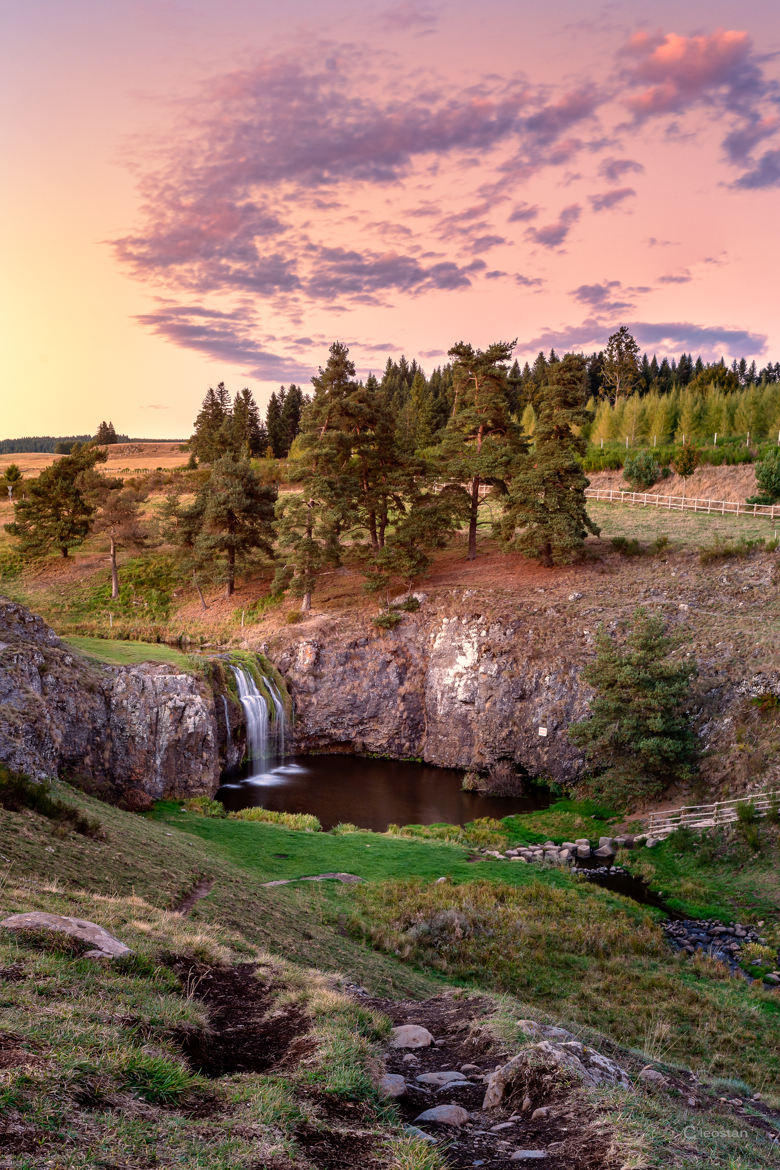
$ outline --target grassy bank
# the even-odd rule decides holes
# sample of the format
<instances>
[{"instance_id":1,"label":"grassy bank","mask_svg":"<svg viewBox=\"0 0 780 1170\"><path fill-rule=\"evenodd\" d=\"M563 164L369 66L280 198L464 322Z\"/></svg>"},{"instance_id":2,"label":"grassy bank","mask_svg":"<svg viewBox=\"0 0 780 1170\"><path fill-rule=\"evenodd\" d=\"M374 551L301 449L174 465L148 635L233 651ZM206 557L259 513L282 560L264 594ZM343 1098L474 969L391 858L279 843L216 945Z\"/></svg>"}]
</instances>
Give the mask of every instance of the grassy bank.
<instances>
[{"instance_id":1,"label":"grassy bank","mask_svg":"<svg viewBox=\"0 0 780 1170\"><path fill-rule=\"evenodd\" d=\"M161 643L156 643L71 635L63 638L63 642L83 656L112 665L131 665L144 662L163 663L175 666L183 670L192 669L192 663L190 657L174 648Z\"/></svg>"}]
</instances>

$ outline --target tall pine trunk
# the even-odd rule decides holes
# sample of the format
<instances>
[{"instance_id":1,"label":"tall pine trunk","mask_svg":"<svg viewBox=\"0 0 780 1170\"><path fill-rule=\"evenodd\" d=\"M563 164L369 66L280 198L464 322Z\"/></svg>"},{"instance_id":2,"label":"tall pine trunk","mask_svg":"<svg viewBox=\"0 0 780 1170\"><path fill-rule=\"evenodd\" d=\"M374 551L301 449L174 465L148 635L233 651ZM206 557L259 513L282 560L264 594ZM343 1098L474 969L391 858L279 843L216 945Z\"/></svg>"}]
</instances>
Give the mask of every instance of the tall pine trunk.
<instances>
[{"instance_id":1,"label":"tall pine trunk","mask_svg":"<svg viewBox=\"0 0 780 1170\"><path fill-rule=\"evenodd\" d=\"M112 600L119 597L119 583L117 563L117 551L115 539L112 534L110 541L110 550L111 582L112 584L111 591Z\"/></svg>"},{"instance_id":2,"label":"tall pine trunk","mask_svg":"<svg viewBox=\"0 0 780 1170\"><path fill-rule=\"evenodd\" d=\"M311 604L312 594L310 590L305 592L303 596L301 607L301 612L309 612L311 608Z\"/></svg>"},{"instance_id":3,"label":"tall pine trunk","mask_svg":"<svg viewBox=\"0 0 780 1170\"><path fill-rule=\"evenodd\" d=\"M475 475L472 480L469 525L468 548L467 559L473 561L476 557L477 520L479 501L479 495L480 477Z\"/></svg>"},{"instance_id":4,"label":"tall pine trunk","mask_svg":"<svg viewBox=\"0 0 780 1170\"><path fill-rule=\"evenodd\" d=\"M228 551L228 561L225 598L231 597L234 591L235 583L235 550L231 547Z\"/></svg>"}]
</instances>

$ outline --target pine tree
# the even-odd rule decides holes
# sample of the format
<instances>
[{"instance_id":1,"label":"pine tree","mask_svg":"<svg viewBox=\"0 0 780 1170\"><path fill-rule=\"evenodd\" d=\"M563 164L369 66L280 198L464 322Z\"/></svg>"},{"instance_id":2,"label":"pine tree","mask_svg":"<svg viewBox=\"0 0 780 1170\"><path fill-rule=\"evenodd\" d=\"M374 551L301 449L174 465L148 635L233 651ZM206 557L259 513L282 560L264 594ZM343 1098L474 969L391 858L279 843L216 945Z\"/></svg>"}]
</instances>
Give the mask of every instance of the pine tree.
<instances>
[{"instance_id":1,"label":"pine tree","mask_svg":"<svg viewBox=\"0 0 780 1170\"><path fill-rule=\"evenodd\" d=\"M231 426L232 418L232 407L229 394L223 383L219 383L216 389L209 388L195 421L194 433L190 440L190 450L201 463L213 463L232 448Z\"/></svg>"},{"instance_id":2,"label":"pine tree","mask_svg":"<svg viewBox=\"0 0 780 1170\"><path fill-rule=\"evenodd\" d=\"M586 753L587 773L582 785L583 793L622 807L658 798L671 784L690 779L697 765L698 746L687 710L691 681L697 670L692 661L676 661L670 656L679 644L666 633L662 619L638 608L634 615L631 630L621 646L602 628L598 631L596 659L583 671L583 678L594 690L589 717L569 729L570 738Z\"/></svg>"},{"instance_id":3,"label":"pine tree","mask_svg":"<svg viewBox=\"0 0 780 1170\"><path fill-rule=\"evenodd\" d=\"M29 481L26 498L16 503L14 522L5 526L6 530L18 539L22 556L42 556L56 547L63 557L68 557L70 549L83 542L90 530L96 507L88 500L88 491L96 463L106 461L107 453L96 446L75 443L70 454L62 457L41 472L37 479Z\"/></svg>"},{"instance_id":4,"label":"pine tree","mask_svg":"<svg viewBox=\"0 0 780 1170\"><path fill-rule=\"evenodd\" d=\"M475 559L478 510L482 500L481 488L488 486L497 494L505 494L527 446L519 427L511 418L507 396L506 367L515 343L496 342L483 351L474 349L468 343L459 342L448 351L453 360L454 398L452 412L445 429L439 449L439 460L444 475L455 483L467 485L469 503L468 560Z\"/></svg>"},{"instance_id":5,"label":"pine tree","mask_svg":"<svg viewBox=\"0 0 780 1170\"><path fill-rule=\"evenodd\" d=\"M587 514L585 492L588 482L582 470L581 458L586 449L586 441L579 432L589 419L585 408L587 385L585 360L581 355L569 354L550 371L551 381L543 387L539 396L533 449L513 483L501 527L505 545L539 559L542 564L568 563L579 556L587 531L597 535L599 530Z\"/></svg>"},{"instance_id":6,"label":"pine tree","mask_svg":"<svg viewBox=\"0 0 780 1170\"><path fill-rule=\"evenodd\" d=\"M175 540L188 552L188 560L194 572L215 569L225 585L226 598L234 592L237 566L254 558L258 552L272 559L274 509L277 493L276 487L263 485L251 464L228 453L215 461L208 480L201 486L192 505L176 510Z\"/></svg>"},{"instance_id":7,"label":"pine tree","mask_svg":"<svg viewBox=\"0 0 780 1170\"><path fill-rule=\"evenodd\" d=\"M638 361L639 349L627 326L622 326L609 337L604 355L603 366L603 389L613 403L623 395L630 394L638 380L640 374Z\"/></svg>"},{"instance_id":8,"label":"pine tree","mask_svg":"<svg viewBox=\"0 0 780 1170\"><path fill-rule=\"evenodd\" d=\"M290 493L278 499L276 507L276 551L278 567L274 582L274 592L288 589L292 596L302 598L301 611L308 612L319 575L330 559L332 526L316 500L301 493Z\"/></svg>"},{"instance_id":9,"label":"pine tree","mask_svg":"<svg viewBox=\"0 0 780 1170\"><path fill-rule=\"evenodd\" d=\"M6 490L9 500L13 501L14 493L19 494L23 478L23 473L17 464L11 463L6 468L3 474L2 481L2 485Z\"/></svg>"},{"instance_id":10,"label":"pine tree","mask_svg":"<svg viewBox=\"0 0 780 1170\"><path fill-rule=\"evenodd\" d=\"M96 433L94 437L94 442L100 445L108 445L116 443L118 439L116 431L112 422L102 421L99 425Z\"/></svg>"},{"instance_id":11,"label":"pine tree","mask_svg":"<svg viewBox=\"0 0 780 1170\"><path fill-rule=\"evenodd\" d=\"M286 458L294 441L300 430L301 418L306 399L300 387L291 382L281 405L279 424L279 440L280 458Z\"/></svg>"},{"instance_id":12,"label":"pine tree","mask_svg":"<svg viewBox=\"0 0 780 1170\"><path fill-rule=\"evenodd\" d=\"M452 535L466 518L467 506L463 492L446 488L440 492L419 492L397 520L383 548L369 560L366 567L367 587L370 592L386 591L388 599L390 591L396 582L402 583L410 596L416 582L430 567L432 550L445 547Z\"/></svg>"},{"instance_id":13,"label":"pine tree","mask_svg":"<svg viewBox=\"0 0 780 1170\"><path fill-rule=\"evenodd\" d=\"M91 502L97 506L97 514L93 522L93 532L106 534L109 542L109 559L112 586L111 595L114 599L119 597L119 578L117 560L118 549L125 547L141 548L146 543L146 534L140 514L140 506L149 494L133 483L125 484L118 478L100 477L91 492Z\"/></svg>"},{"instance_id":14,"label":"pine tree","mask_svg":"<svg viewBox=\"0 0 780 1170\"><path fill-rule=\"evenodd\" d=\"M235 394L230 420L230 449L238 458L247 458L260 456L264 454L268 445L268 436L260 417L257 405L251 392L247 387Z\"/></svg>"}]
</instances>

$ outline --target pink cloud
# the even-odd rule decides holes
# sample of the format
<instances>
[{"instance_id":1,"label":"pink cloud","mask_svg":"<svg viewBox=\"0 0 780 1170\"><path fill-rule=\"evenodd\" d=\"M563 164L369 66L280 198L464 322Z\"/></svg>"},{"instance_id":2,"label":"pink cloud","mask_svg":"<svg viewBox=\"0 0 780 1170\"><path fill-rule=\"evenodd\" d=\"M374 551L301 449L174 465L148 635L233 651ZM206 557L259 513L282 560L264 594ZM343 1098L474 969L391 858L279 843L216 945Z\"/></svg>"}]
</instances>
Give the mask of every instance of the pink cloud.
<instances>
[{"instance_id":1,"label":"pink cloud","mask_svg":"<svg viewBox=\"0 0 780 1170\"><path fill-rule=\"evenodd\" d=\"M709 35L704 34L687 37L673 33L652 35L640 31L630 38L626 50L635 63L629 71L629 83L647 85L642 91L627 99L627 104L639 119L680 111L719 88L739 86L744 76L743 72L752 55L752 42L747 32L720 29Z\"/></svg>"}]
</instances>

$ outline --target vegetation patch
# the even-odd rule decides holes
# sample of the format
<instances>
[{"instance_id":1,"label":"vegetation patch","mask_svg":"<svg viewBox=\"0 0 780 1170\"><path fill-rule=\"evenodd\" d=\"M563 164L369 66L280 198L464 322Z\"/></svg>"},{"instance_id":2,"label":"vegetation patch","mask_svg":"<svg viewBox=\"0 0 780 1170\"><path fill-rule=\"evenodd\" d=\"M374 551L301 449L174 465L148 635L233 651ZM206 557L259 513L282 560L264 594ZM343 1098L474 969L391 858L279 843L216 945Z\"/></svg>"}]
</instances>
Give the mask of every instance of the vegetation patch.
<instances>
[{"instance_id":1,"label":"vegetation patch","mask_svg":"<svg viewBox=\"0 0 780 1170\"><path fill-rule=\"evenodd\" d=\"M35 781L26 776L11 771L4 765L0 763L0 807L12 811L29 810L54 822L65 829L69 828L85 836L99 838L104 834L99 821L86 815L79 809L57 798L52 792L50 784L45 781Z\"/></svg>"},{"instance_id":2,"label":"vegetation patch","mask_svg":"<svg viewBox=\"0 0 780 1170\"><path fill-rule=\"evenodd\" d=\"M252 807L229 813L229 819L243 821L255 822L279 825L292 830L310 832L322 832L322 827L318 818L312 814L292 813L267 810L260 807Z\"/></svg>"},{"instance_id":3,"label":"vegetation patch","mask_svg":"<svg viewBox=\"0 0 780 1170\"><path fill-rule=\"evenodd\" d=\"M72 635L62 638L63 642L83 656L105 663L115 665L132 665L145 662L163 663L175 666L182 670L193 671L193 662L191 657L165 644Z\"/></svg>"}]
</instances>

